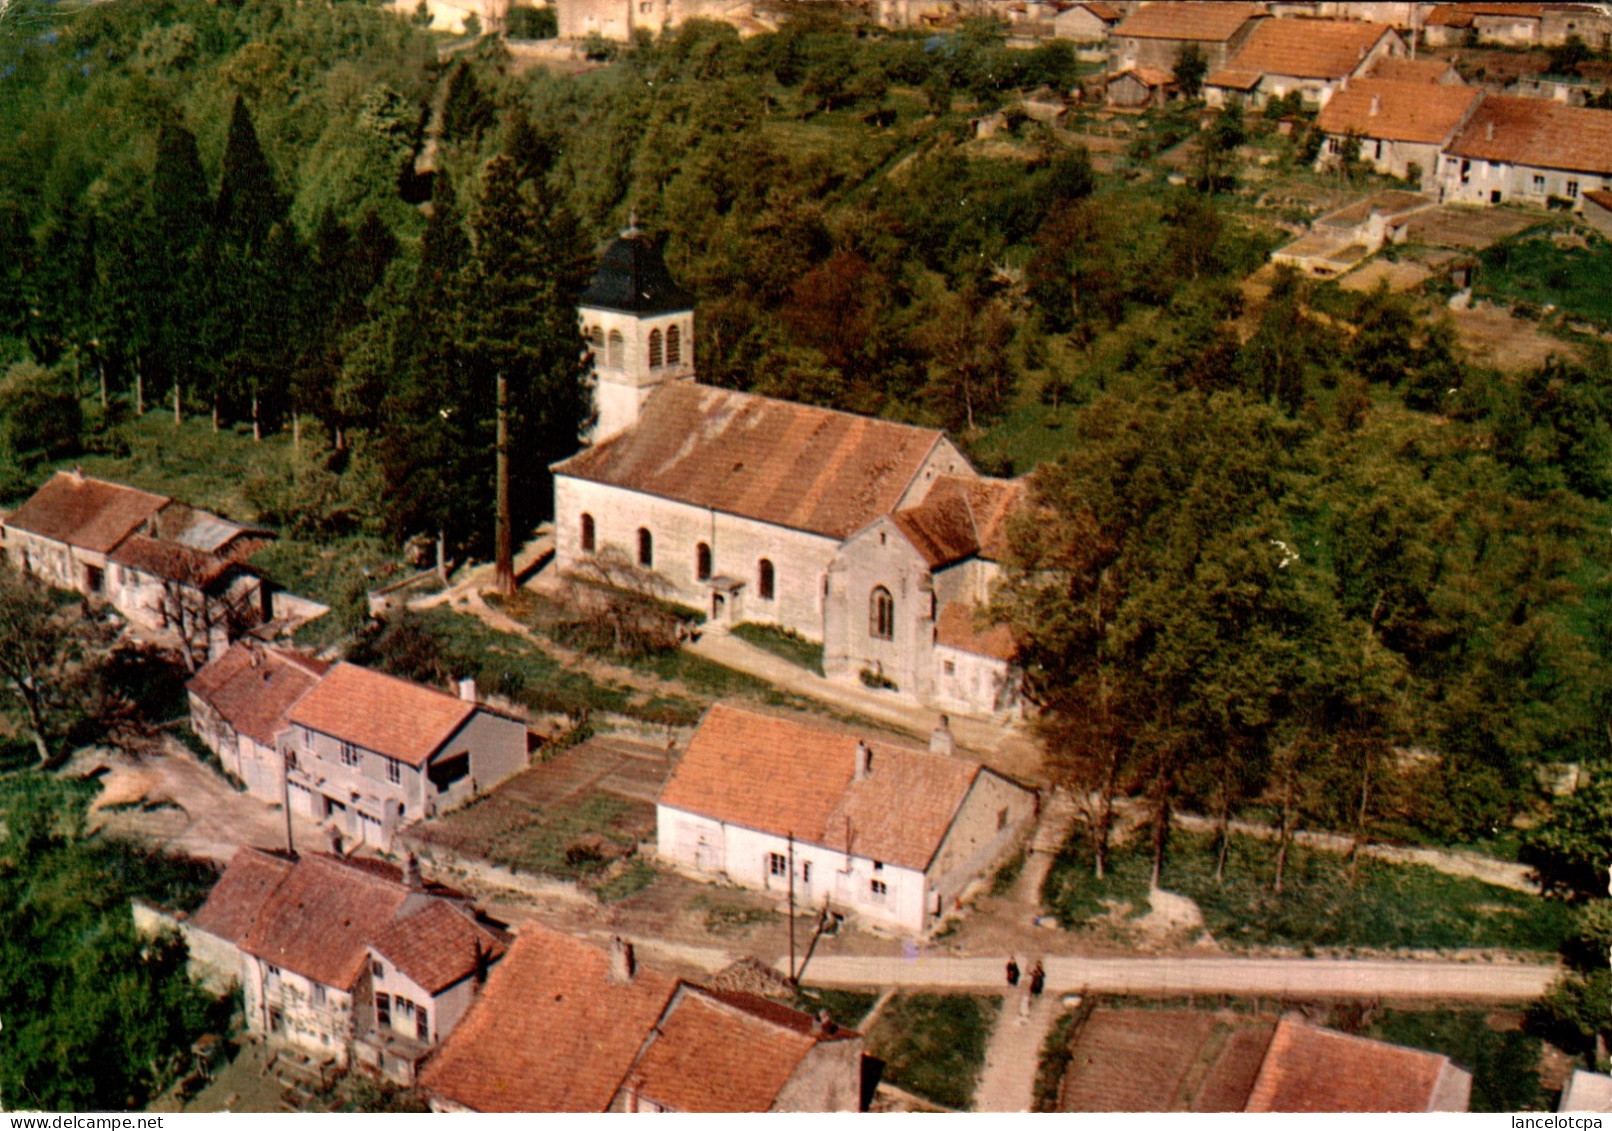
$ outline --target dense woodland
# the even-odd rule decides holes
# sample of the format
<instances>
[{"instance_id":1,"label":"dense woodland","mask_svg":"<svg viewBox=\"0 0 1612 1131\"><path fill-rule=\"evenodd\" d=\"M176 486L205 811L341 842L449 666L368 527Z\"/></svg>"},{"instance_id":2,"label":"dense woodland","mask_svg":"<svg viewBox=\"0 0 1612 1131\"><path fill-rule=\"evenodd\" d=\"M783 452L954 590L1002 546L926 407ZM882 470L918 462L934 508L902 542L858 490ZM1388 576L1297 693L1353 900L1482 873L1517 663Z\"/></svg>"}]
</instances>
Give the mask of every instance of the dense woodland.
<instances>
[{"instance_id":1,"label":"dense woodland","mask_svg":"<svg viewBox=\"0 0 1612 1131\"><path fill-rule=\"evenodd\" d=\"M1238 286L1282 235L1238 190L1237 147L1271 131L1231 110L1198 132L1190 110L1158 114L1112 174L1016 108L1020 92L1074 84L1081 71L1067 46L1009 49L988 22L930 38L861 27L830 5L805 5L783 32L742 41L727 27L695 23L579 76L517 66L495 42L442 61L432 32L354 2L132 0L78 9L13 0L0 48L0 495L22 496L52 463L83 450L118 451L132 413L209 415L243 435L293 431L297 450L283 477L252 485L253 516L314 538L406 537L443 529L458 550L484 553L492 535L494 382L503 374L513 397L516 522L527 529L548 511L547 463L573 451L589 417L588 364L571 309L597 246L634 212L699 299L697 356L704 381L952 429L987 473L1034 474L1039 509L1020 526L997 614L1016 626L1058 774L1099 797L1091 832L1100 868L1114 797L1142 797L1154 818L1156 867L1168 870L1168 816L1175 808L1441 843L1503 844L1517 815L1543 816L1540 766L1608 766L1612 396L1605 344L1584 343L1586 361L1504 376L1462 353L1451 329L1411 296L1358 295L1280 275L1267 296ZM1612 852L1608 803L1583 798L1532 836L1534 853L1576 898L1599 893ZM969 120L1001 107L1010 143L974 144ZM1284 157L1301 177L1316 138L1300 124ZM1154 158L1184 143L1184 176L1165 179Z\"/></svg>"}]
</instances>

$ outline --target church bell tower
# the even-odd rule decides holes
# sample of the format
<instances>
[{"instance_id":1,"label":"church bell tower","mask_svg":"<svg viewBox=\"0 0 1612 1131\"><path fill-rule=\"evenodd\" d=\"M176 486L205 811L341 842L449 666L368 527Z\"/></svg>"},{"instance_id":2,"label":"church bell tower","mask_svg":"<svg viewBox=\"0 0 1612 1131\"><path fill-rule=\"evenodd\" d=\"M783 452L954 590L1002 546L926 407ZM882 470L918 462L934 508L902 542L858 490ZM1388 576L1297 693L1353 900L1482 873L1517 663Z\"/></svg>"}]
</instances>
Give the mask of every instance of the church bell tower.
<instances>
[{"instance_id":1,"label":"church bell tower","mask_svg":"<svg viewBox=\"0 0 1612 1131\"><path fill-rule=\"evenodd\" d=\"M592 281L579 300L580 323L594 355L596 424L590 437L591 444L606 440L636 424L643 404L658 387L672 381L694 381L694 297L671 278L660 252L638 227L635 213L626 229L606 248Z\"/></svg>"}]
</instances>

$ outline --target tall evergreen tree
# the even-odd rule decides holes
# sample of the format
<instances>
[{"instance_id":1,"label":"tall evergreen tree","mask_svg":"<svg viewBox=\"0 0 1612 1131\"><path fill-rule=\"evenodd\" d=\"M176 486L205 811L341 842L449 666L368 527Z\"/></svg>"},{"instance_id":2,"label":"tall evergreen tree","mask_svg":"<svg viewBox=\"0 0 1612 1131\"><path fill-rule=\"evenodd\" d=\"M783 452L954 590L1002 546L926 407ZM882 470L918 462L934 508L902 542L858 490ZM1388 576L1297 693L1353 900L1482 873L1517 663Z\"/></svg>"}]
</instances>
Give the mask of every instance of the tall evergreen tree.
<instances>
[{"instance_id":1,"label":"tall evergreen tree","mask_svg":"<svg viewBox=\"0 0 1612 1131\"><path fill-rule=\"evenodd\" d=\"M220 239L255 249L261 245L275 224L285 219L288 201L278 188L273 171L261 147L253 121L242 97L237 95L233 108L222 164L221 182L215 208L214 229Z\"/></svg>"}]
</instances>

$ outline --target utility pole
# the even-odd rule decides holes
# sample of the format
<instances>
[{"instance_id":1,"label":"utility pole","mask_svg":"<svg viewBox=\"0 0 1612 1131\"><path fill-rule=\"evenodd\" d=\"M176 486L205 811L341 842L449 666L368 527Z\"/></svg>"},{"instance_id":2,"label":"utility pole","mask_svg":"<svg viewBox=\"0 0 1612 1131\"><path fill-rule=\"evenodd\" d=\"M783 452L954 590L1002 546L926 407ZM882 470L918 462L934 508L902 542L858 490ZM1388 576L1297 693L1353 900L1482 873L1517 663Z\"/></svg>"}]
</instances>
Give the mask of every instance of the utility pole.
<instances>
[{"instance_id":1,"label":"utility pole","mask_svg":"<svg viewBox=\"0 0 1612 1131\"><path fill-rule=\"evenodd\" d=\"M789 965L789 982L796 984L796 961L795 920L796 916L795 895L795 864L793 835L791 830L788 835L788 900L790 960Z\"/></svg>"},{"instance_id":2,"label":"utility pole","mask_svg":"<svg viewBox=\"0 0 1612 1131\"><path fill-rule=\"evenodd\" d=\"M507 378L501 369L496 378L496 482L497 509L495 539L495 586L498 593L507 596L515 593L509 488L508 447L508 399Z\"/></svg>"}]
</instances>

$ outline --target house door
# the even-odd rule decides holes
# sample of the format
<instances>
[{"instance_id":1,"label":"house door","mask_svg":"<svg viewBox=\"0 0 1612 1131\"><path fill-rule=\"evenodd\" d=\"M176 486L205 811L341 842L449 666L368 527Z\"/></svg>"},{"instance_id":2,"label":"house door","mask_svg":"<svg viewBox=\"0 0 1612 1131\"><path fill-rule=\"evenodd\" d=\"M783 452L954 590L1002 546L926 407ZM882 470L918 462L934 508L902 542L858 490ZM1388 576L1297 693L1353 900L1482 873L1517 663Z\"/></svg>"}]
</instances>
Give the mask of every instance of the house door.
<instances>
[{"instance_id":1,"label":"house door","mask_svg":"<svg viewBox=\"0 0 1612 1131\"><path fill-rule=\"evenodd\" d=\"M269 1028L271 1033L279 1035L283 1034L285 1030L284 1015L280 1009L272 1007L268 1010Z\"/></svg>"},{"instance_id":2,"label":"house door","mask_svg":"<svg viewBox=\"0 0 1612 1131\"><path fill-rule=\"evenodd\" d=\"M719 593L713 593L712 598L712 611L711 618L713 622L721 622L726 602L725 597Z\"/></svg>"},{"instance_id":3,"label":"house door","mask_svg":"<svg viewBox=\"0 0 1612 1131\"><path fill-rule=\"evenodd\" d=\"M85 566L86 589L89 594L101 594L104 586L104 574L100 568L93 566Z\"/></svg>"}]
</instances>

